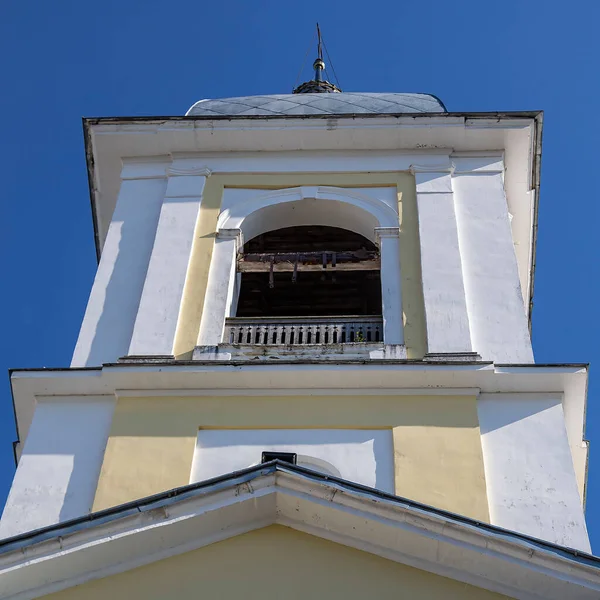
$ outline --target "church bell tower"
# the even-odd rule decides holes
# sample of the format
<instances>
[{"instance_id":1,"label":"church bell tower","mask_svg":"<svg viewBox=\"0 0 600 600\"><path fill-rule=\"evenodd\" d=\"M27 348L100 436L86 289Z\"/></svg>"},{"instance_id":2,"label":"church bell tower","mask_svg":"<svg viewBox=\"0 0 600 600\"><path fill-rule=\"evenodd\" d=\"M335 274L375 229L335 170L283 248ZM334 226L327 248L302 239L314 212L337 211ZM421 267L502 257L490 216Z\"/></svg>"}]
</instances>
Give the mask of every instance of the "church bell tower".
<instances>
[{"instance_id":1,"label":"church bell tower","mask_svg":"<svg viewBox=\"0 0 600 600\"><path fill-rule=\"evenodd\" d=\"M588 448L584 436L587 367L535 363L530 334L539 185L542 118L541 112L469 113L448 111L442 101L430 94L346 92L328 81L320 45L313 78L287 94L200 100L182 116L84 119L84 129L98 267L70 367L12 372L11 380L18 428L17 470L0 526L4 538L111 511L192 484L218 480L266 465L289 465L303 476L350 483L365 490L550 543L590 553L584 510Z\"/></svg>"}]
</instances>

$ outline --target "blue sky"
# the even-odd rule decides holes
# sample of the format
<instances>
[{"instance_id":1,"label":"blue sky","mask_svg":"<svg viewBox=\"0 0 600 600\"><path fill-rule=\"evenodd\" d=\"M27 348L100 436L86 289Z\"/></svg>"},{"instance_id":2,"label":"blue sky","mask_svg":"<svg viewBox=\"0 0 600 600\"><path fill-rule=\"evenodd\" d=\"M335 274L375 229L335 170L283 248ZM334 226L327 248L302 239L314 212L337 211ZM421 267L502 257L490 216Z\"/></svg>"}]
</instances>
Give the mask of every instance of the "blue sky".
<instances>
[{"instance_id":1,"label":"blue sky","mask_svg":"<svg viewBox=\"0 0 600 600\"><path fill-rule=\"evenodd\" d=\"M0 2L0 72L2 79L0 153L1 188L0 253L3 281L0 308L4 318L0 360L0 371L17 367L68 366L96 268L81 122L81 116L179 115L200 98L291 92L318 19L342 87L347 91L431 92L441 97L450 111L545 110L543 162L533 328L537 362L592 362L588 401L587 436L591 441L587 514L593 549L600 554L600 390L595 366L600 356L597 298L599 293L597 229L600 213L595 177L600 129L598 80L600 3L591 1L510 0L500 3L465 0L454 2L431 0L427 3L334 1L274 2L220 2L105 0L101 3L61 0L55 2L22 0ZM16 438L7 376L0 384L0 505L4 503L14 471L11 442ZM311 50L304 73L306 79L313 55Z\"/></svg>"}]
</instances>

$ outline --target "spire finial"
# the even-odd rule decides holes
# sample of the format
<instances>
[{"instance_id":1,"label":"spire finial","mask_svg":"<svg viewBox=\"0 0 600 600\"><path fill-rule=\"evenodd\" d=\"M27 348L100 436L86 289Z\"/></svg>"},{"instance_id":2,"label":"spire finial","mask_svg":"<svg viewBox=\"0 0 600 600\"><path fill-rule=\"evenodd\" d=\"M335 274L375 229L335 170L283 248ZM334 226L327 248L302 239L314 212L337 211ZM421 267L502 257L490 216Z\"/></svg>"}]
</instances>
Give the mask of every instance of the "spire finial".
<instances>
[{"instance_id":1,"label":"spire finial","mask_svg":"<svg viewBox=\"0 0 600 600\"><path fill-rule=\"evenodd\" d=\"M317 32L317 57L314 62L313 66L315 73L313 80L303 83L293 90L293 94L308 93L331 93L342 92L339 88L325 79L324 78L323 74L325 70L325 63L323 59L323 43L319 25L317 22L316 26Z\"/></svg>"},{"instance_id":2,"label":"spire finial","mask_svg":"<svg viewBox=\"0 0 600 600\"><path fill-rule=\"evenodd\" d=\"M320 29L318 23L316 24L317 32L317 37L318 41L317 50L317 59L313 62L313 67L315 71L315 81L322 82L323 80L322 74L325 68L325 64L323 60L322 49L322 41Z\"/></svg>"}]
</instances>

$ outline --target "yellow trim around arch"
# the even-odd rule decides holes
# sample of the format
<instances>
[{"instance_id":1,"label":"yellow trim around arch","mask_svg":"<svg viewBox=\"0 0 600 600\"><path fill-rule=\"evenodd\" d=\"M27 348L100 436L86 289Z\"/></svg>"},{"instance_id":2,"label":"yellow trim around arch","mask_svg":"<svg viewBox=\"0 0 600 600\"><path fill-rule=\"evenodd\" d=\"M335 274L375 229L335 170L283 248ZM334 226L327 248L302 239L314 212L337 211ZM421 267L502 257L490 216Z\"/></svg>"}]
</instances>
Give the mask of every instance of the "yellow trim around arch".
<instances>
[{"instance_id":1,"label":"yellow trim around arch","mask_svg":"<svg viewBox=\"0 0 600 600\"><path fill-rule=\"evenodd\" d=\"M174 343L173 354L179 359L189 358L197 341L207 284L210 264L223 193L225 187L265 190L273 190L303 186L362 187L395 186L397 190L400 226L400 257L402 280L402 297L405 341L409 358L422 358L426 352L426 338L424 308L422 292L416 202L416 189L413 176L407 172L390 173L312 174L215 174L207 180L191 253Z\"/></svg>"}]
</instances>

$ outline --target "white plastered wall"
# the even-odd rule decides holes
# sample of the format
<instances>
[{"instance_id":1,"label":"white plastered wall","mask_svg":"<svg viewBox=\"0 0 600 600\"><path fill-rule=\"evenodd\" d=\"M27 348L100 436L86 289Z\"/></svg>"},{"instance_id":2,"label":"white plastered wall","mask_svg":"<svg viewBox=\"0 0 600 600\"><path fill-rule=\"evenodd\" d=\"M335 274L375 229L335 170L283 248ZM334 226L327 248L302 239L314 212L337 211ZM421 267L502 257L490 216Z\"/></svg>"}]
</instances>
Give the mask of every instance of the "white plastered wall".
<instances>
[{"instance_id":1,"label":"white plastered wall","mask_svg":"<svg viewBox=\"0 0 600 600\"><path fill-rule=\"evenodd\" d=\"M467 310L454 200L449 160L437 170L433 167L413 165L411 169L414 174L416 184L423 294L426 323L428 352L437 354L460 353L472 352L468 314Z\"/></svg>"},{"instance_id":2,"label":"white plastered wall","mask_svg":"<svg viewBox=\"0 0 600 600\"><path fill-rule=\"evenodd\" d=\"M558 544L589 552L590 545L566 430L560 394L505 394L481 394L478 400L478 411L491 522L495 525Z\"/></svg>"},{"instance_id":3,"label":"white plastered wall","mask_svg":"<svg viewBox=\"0 0 600 600\"><path fill-rule=\"evenodd\" d=\"M193 245L196 226L200 211L205 184L210 171L204 168L187 168L174 162L168 173L169 177L164 200L162 204L158 225L128 353L132 355L172 355L180 308Z\"/></svg>"},{"instance_id":4,"label":"white plastered wall","mask_svg":"<svg viewBox=\"0 0 600 600\"><path fill-rule=\"evenodd\" d=\"M254 430L201 429L198 434L190 481L195 482L230 473L260 463L262 451L294 452L298 454L298 463L303 466L387 492L394 493L393 443L391 430L312 429Z\"/></svg>"},{"instance_id":5,"label":"white plastered wall","mask_svg":"<svg viewBox=\"0 0 600 600\"><path fill-rule=\"evenodd\" d=\"M0 523L0 537L4 538L85 515L91 511L114 409L114 398L102 396L75 399L61 398L41 400L37 404L33 419Z\"/></svg>"},{"instance_id":6,"label":"white plastered wall","mask_svg":"<svg viewBox=\"0 0 600 600\"><path fill-rule=\"evenodd\" d=\"M104 245L100 261L71 363L71 367L96 366L115 361L128 353L129 347L158 222L166 185L165 178L150 179L135 179L122 181L117 204Z\"/></svg>"},{"instance_id":7,"label":"white plastered wall","mask_svg":"<svg viewBox=\"0 0 600 600\"><path fill-rule=\"evenodd\" d=\"M530 363L534 361L526 311L523 298L503 179L503 161L498 157L452 157L455 168L452 180L466 301L473 351L479 353L484 360L492 360L497 363Z\"/></svg>"}]
</instances>

